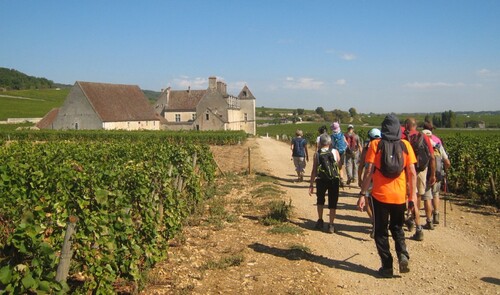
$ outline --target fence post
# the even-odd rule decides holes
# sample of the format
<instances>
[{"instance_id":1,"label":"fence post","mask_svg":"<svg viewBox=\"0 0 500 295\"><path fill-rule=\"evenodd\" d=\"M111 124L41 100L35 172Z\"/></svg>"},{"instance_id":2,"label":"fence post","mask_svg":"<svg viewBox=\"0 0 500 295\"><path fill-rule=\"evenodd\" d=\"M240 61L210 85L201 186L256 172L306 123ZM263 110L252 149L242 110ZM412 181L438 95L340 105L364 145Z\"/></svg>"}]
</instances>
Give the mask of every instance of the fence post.
<instances>
[{"instance_id":1,"label":"fence post","mask_svg":"<svg viewBox=\"0 0 500 295\"><path fill-rule=\"evenodd\" d=\"M76 231L76 223L79 219L75 216L70 216L68 222L61 253L56 275L56 281L59 282L66 281L69 271L70 263L72 255L71 244L71 237Z\"/></svg>"},{"instance_id":2,"label":"fence post","mask_svg":"<svg viewBox=\"0 0 500 295\"><path fill-rule=\"evenodd\" d=\"M252 173L251 160L251 149L252 148L248 147L248 174L250 175Z\"/></svg>"}]
</instances>

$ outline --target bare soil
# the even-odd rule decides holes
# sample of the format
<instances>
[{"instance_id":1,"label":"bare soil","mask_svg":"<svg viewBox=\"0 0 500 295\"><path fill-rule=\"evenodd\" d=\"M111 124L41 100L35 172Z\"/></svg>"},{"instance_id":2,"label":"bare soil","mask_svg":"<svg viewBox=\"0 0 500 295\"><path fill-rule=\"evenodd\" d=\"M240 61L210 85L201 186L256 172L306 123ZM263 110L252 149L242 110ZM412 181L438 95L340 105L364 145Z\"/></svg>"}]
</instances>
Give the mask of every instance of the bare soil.
<instances>
[{"instance_id":1,"label":"bare soil","mask_svg":"<svg viewBox=\"0 0 500 295\"><path fill-rule=\"evenodd\" d=\"M168 258L149 273L147 286L141 294L500 294L500 214L495 208L467 206L456 201L448 201L446 208L446 226L444 222L445 202L441 202L441 223L433 230L425 230L424 240L419 242L407 239L413 234L406 231L407 245L410 255L410 273L399 275L395 264L395 277L390 279L378 278L376 271L381 265L373 239L369 238L370 225L367 215L356 210L358 187L348 187L342 190L335 222L338 233L331 234L313 229L317 216L314 196L308 196L309 176L303 182L297 183L288 145L269 138L254 138L242 145L229 147L211 147L223 175L218 178L219 195L207 203L200 214L194 214L180 235L171 242ZM267 226L261 221L269 211L269 202L277 199L292 203L294 213L286 225L302 232L277 234L269 231L277 226ZM247 175L249 147L252 174ZM222 205L224 212L216 214ZM394 256L394 244L390 241ZM324 219L328 219L326 209ZM216 215L223 218L214 219Z\"/></svg>"}]
</instances>

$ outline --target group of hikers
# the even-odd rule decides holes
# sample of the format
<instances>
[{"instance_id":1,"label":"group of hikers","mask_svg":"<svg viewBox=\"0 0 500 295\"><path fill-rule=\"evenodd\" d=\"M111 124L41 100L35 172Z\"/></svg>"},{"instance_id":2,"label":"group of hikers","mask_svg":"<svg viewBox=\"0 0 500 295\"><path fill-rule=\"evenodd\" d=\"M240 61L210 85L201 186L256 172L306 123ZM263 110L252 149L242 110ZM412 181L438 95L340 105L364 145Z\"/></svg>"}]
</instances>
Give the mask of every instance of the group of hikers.
<instances>
[{"instance_id":1,"label":"group of hikers","mask_svg":"<svg viewBox=\"0 0 500 295\"><path fill-rule=\"evenodd\" d=\"M411 239L422 242L424 236L423 229L433 230L435 225L440 224L439 205L441 184L445 179L445 171L451 166L442 141L432 132L434 128L430 122L425 122L422 131L417 131L417 121L413 118L407 118L402 126L395 115L387 115L382 123L381 129L375 128L369 130L367 140L361 144L360 138L354 131L354 125L348 125L347 133L343 134L338 121L331 124L331 135L325 125L319 128L310 178L309 195L313 195L316 186L317 209L318 217L315 228L319 230L324 229L323 212L327 195L328 199L329 218L327 232L336 233L334 225L340 187L346 184L352 187L360 186L359 198L357 204L359 210L366 211L372 224L370 236L374 239L382 264L378 272L383 277L393 277L393 260L389 245L389 229L395 244L400 273L409 272L409 255L405 243L404 224L411 233L415 229ZM306 141L301 130L296 130L296 137L291 141L292 156L299 181L303 181L306 165L309 160ZM425 220L421 220L419 210L422 200L424 204ZM343 166L345 166L345 179Z\"/></svg>"}]
</instances>

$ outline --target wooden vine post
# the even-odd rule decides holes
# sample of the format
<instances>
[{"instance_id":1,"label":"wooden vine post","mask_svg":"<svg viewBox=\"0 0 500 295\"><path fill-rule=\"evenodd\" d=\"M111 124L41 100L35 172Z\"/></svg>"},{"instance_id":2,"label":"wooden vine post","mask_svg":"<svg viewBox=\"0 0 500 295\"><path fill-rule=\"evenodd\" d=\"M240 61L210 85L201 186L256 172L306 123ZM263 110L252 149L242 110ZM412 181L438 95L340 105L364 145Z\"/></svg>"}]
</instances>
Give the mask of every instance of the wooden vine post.
<instances>
[{"instance_id":1,"label":"wooden vine post","mask_svg":"<svg viewBox=\"0 0 500 295\"><path fill-rule=\"evenodd\" d=\"M69 271L70 263L72 255L71 244L71 239L72 235L76 232L76 224L79 219L75 216L70 216L68 222L61 253L56 275L56 281L61 282L66 281Z\"/></svg>"},{"instance_id":2,"label":"wooden vine post","mask_svg":"<svg viewBox=\"0 0 500 295\"><path fill-rule=\"evenodd\" d=\"M248 151L248 174L250 175L252 173L251 158L251 149L249 146Z\"/></svg>"}]
</instances>

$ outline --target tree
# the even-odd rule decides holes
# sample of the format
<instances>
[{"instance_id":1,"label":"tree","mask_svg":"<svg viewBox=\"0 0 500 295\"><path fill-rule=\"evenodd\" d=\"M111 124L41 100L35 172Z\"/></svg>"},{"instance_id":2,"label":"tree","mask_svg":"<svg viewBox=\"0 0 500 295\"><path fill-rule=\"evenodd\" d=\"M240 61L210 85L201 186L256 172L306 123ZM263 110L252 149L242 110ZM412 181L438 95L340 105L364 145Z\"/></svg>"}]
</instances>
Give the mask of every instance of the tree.
<instances>
[{"instance_id":1,"label":"tree","mask_svg":"<svg viewBox=\"0 0 500 295\"><path fill-rule=\"evenodd\" d=\"M446 111L441 114L441 123L442 127L444 127L451 128L456 127L457 123L456 122L456 115L453 111L449 110L450 111Z\"/></svg>"},{"instance_id":2,"label":"tree","mask_svg":"<svg viewBox=\"0 0 500 295\"><path fill-rule=\"evenodd\" d=\"M433 115L432 119L432 123L434 127L442 127L441 116L440 116L436 114L434 115Z\"/></svg>"},{"instance_id":3,"label":"tree","mask_svg":"<svg viewBox=\"0 0 500 295\"><path fill-rule=\"evenodd\" d=\"M297 115L299 115L299 116L304 114L305 110L301 108L298 108L297 111Z\"/></svg>"},{"instance_id":4,"label":"tree","mask_svg":"<svg viewBox=\"0 0 500 295\"><path fill-rule=\"evenodd\" d=\"M325 112L323 108L324 107L317 107L315 111L316 113L317 114L323 116L323 115Z\"/></svg>"},{"instance_id":5,"label":"tree","mask_svg":"<svg viewBox=\"0 0 500 295\"><path fill-rule=\"evenodd\" d=\"M339 123L345 120L348 120L349 116L349 113L338 109L334 109L332 112L334 119L334 120L339 122Z\"/></svg>"},{"instance_id":6,"label":"tree","mask_svg":"<svg viewBox=\"0 0 500 295\"><path fill-rule=\"evenodd\" d=\"M351 117L355 117L357 114L357 112L355 108L354 107L350 107L348 111Z\"/></svg>"}]
</instances>

